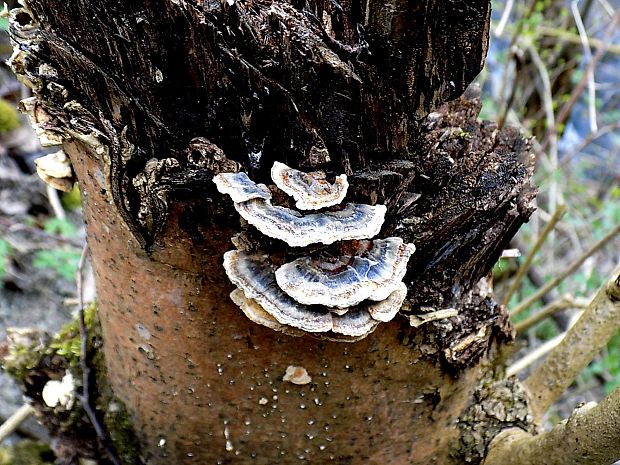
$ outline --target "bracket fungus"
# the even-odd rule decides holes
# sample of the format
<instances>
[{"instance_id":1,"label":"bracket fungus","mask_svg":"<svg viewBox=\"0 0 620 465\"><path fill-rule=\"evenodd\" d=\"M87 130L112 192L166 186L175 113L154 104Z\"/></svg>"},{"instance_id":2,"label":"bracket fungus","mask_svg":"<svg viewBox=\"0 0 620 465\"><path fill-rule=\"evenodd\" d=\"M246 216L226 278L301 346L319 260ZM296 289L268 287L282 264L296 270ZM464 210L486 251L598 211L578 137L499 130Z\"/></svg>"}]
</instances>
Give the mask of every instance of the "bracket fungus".
<instances>
[{"instance_id":1,"label":"bracket fungus","mask_svg":"<svg viewBox=\"0 0 620 465\"><path fill-rule=\"evenodd\" d=\"M252 199L245 202L235 203L236 210L248 223L254 226L262 233L270 237L280 239L294 247L304 247L315 243L330 244L338 241L370 238L378 234L385 218L386 208L383 204L375 206L349 203L341 210L303 215L296 211L284 207L271 205L268 200L258 199Z\"/></svg>"},{"instance_id":2,"label":"bracket fungus","mask_svg":"<svg viewBox=\"0 0 620 465\"><path fill-rule=\"evenodd\" d=\"M244 172L238 173L221 173L213 178L219 192L229 195L234 202L234 206L240 216L266 236L282 240L290 246L301 247L319 243L330 244L339 241L371 238L378 234L385 218L386 209L384 205L370 205L349 203L343 209L305 215L291 209L271 204L271 193L265 185L253 183ZM311 195L313 191L309 190L306 194Z\"/></svg>"},{"instance_id":3,"label":"bracket fungus","mask_svg":"<svg viewBox=\"0 0 620 465\"><path fill-rule=\"evenodd\" d=\"M296 200L296 207L301 210L316 210L335 205L340 204L346 195L348 187L348 182L345 174L337 176L335 182L332 184L327 181L324 173L319 171L307 173L293 169L284 164L279 162L275 162L271 170L271 177L278 188Z\"/></svg>"},{"instance_id":4,"label":"bracket fungus","mask_svg":"<svg viewBox=\"0 0 620 465\"><path fill-rule=\"evenodd\" d=\"M47 147L60 146L63 142L63 137L62 133L57 126L57 122L39 103L37 97L30 97L21 100L19 105L21 110L26 114L37 137L42 147Z\"/></svg>"},{"instance_id":5,"label":"bracket fungus","mask_svg":"<svg viewBox=\"0 0 620 465\"><path fill-rule=\"evenodd\" d=\"M331 330L332 322L331 314L326 310L319 312L312 311L305 306L298 304L277 286L273 267L267 262L266 257L233 250L224 253L224 268L231 282L243 291L246 297L254 300L259 304L280 323L291 326L310 332L322 332Z\"/></svg>"},{"instance_id":6,"label":"bracket fungus","mask_svg":"<svg viewBox=\"0 0 620 465\"><path fill-rule=\"evenodd\" d=\"M244 173L221 173L213 179L219 191L230 196L238 213L250 224L267 236L282 240L292 247L338 243L330 252L311 253L277 267L268 255L237 250L224 253L224 268L229 278L236 288L231 294L231 299L250 320L280 332L296 336L310 333L332 340L349 342L361 339L371 333L380 322L387 322L394 318L406 298L407 288L403 282L409 258L415 251L414 245L405 243L399 238L371 239L379 233L385 218L386 209L385 205L346 204L343 208L303 215L295 210L271 204L271 194L267 186L255 183ZM319 209L340 204L345 197L348 186L345 175L337 176L335 184L329 184L321 172L305 173L276 162L270 172L277 187L295 198L299 209Z\"/></svg>"},{"instance_id":7,"label":"bracket fungus","mask_svg":"<svg viewBox=\"0 0 620 465\"><path fill-rule=\"evenodd\" d=\"M362 249L352 256L324 257L324 255L302 257L280 267L276 272L276 280L279 287L298 302L308 305L324 305L333 307L346 308L368 299L376 301L384 300L397 289L404 276L409 258L416 248L411 244L404 244L401 238L394 237L383 240L379 239L368 241Z\"/></svg>"},{"instance_id":8,"label":"bracket fungus","mask_svg":"<svg viewBox=\"0 0 620 465\"><path fill-rule=\"evenodd\" d=\"M74 183L74 178L70 160L62 150L41 157L34 160L36 167L37 173L42 180L53 188L66 192L71 191Z\"/></svg>"},{"instance_id":9,"label":"bracket fungus","mask_svg":"<svg viewBox=\"0 0 620 465\"><path fill-rule=\"evenodd\" d=\"M252 199L260 199L267 200L271 199L271 194L268 188L263 184L257 184L250 180L246 173L240 172L238 173L222 173L217 175L213 179L219 192L230 196L232 200L236 203L248 201Z\"/></svg>"},{"instance_id":10,"label":"bracket fungus","mask_svg":"<svg viewBox=\"0 0 620 465\"><path fill-rule=\"evenodd\" d=\"M398 288L384 300L379 302L367 302L347 308L345 313L325 306L313 306L301 304L290 297L279 288L275 280L274 267L268 261L267 256L232 250L224 254L224 267L229 279L238 287L231 294L231 300L237 304L248 318L255 322L284 333L297 336L306 333L333 333L332 339L340 340L337 335L360 337L371 333L381 321L389 321L386 316L394 317L401 306L406 295L406 286Z\"/></svg>"}]
</instances>

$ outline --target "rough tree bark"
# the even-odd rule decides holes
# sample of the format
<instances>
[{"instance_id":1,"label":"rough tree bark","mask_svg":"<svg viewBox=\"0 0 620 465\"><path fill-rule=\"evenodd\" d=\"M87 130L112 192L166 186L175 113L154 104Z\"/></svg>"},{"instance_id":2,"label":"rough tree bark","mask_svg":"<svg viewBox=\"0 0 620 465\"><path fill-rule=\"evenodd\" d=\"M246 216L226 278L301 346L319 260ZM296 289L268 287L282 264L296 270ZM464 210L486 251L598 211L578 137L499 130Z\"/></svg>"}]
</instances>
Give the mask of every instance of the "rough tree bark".
<instances>
[{"instance_id":1,"label":"rough tree bark","mask_svg":"<svg viewBox=\"0 0 620 465\"><path fill-rule=\"evenodd\" d=\"M503 248L532 211L528 144L515 131L476 121L480 103L474 91L457 100L481 68L487 47L490 6L489 1L278 1L158 0L150 2L27 0L24 9L13 13L12 34L18 45L12 63L18 75L35 90L34 118L44 130L62 137L80 186L97 285L109 382L116 396L126 404L139 440L141 460L148 464L231 463L296 463L451 464L479 460L500 424L528 427L529 417L523 393L515 382L495 381L496 349L512 337L505 310L495 303L487 275ZM240 225L228 200L216 192L211 179L218 172L241 168L257 181L268 182L268 170L276 159L305 170L318 169L350 175L350 200L387 204L388 217L381 236L396 235L417 244L406 279L409 293L402 315L453 307L459 315L413 328L403 315L357 343L341 343L282 335L248 321L227 297L232 288L220 263ZM314 380L298 387L281 380L287 365L304 365ZM264 250L286 254L291 252L276 241L263 241Z\"/></svg>"}]
</instances>

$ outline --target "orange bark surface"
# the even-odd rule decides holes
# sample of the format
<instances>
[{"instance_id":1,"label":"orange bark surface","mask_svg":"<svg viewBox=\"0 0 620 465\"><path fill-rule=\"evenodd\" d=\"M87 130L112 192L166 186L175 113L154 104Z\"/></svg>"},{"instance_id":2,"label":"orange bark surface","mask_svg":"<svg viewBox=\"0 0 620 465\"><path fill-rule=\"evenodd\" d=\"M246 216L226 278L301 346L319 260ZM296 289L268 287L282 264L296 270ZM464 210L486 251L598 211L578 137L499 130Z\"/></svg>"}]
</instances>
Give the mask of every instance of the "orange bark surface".
<instances>
[{"instance_id":1,"label":"orange bark surface","mask_svg":"<svg viewBox=\"0 0 620 465\"><path fill-rule=\"evenodd\" d=\"M98 294L98 309L102 326L109 381L116 395L127 404L142 446L142 454L147 464L285 464L289 463L388 464L451 464L450 445L459 438L456 422L484 372L478 366L462 371L457 379L449 375L414 343L415 332L403 318L381 326L366 339L353 343L328 342L309 337L298 338L284 335L250 322L227 296L233 288L222 268L222 254L233 247L229 240L234 231L225 225L204 230L201 242L191 237L178 226L185 207L181 202L172 210L166 228L150 254L144 251L129 231L105 191L103 162L90 155L83 147L71 142L65 147L79 179ZM281 380L289 364L304 367L313 379L308 385L297 385Z\"/></svg>"}]
</instances>

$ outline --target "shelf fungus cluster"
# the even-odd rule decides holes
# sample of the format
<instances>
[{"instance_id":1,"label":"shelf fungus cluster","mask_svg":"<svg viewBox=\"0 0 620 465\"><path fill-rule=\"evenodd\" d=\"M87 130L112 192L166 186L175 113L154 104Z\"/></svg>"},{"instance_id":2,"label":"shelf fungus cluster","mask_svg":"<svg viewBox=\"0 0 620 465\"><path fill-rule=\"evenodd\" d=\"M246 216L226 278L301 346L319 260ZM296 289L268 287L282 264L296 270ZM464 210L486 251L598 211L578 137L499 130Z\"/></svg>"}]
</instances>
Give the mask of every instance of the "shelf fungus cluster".
<instances>
[{"instance_id":1,"label":"shelf fungus cluster","mask_svg":"<svg viewBox=\"0 0 620 465\"><path fill-rule=\"evenodd\" d=\"M60 150L35 159L36 170L38 175L45 183L54 188L68 193L72 189L75 179L71 164L69 159L61 148ZM46 148L62 146L63 141L63 137L58 126L59 123L38 104L36 97L30 97L20 102L20 108L28 117L42 147Z\"/></svg>"},{"instance_id":2,"label":"shelf fungus cluster","mask_svg":"<svg viewBox=\"0 0 620 465\"><path fill-rule=\"evenodd\" d=\"M229 278L236 287L230 297L249 319L272 329L294 335L313 333L332 340L350 341L359 340L374 331L378 324L393 319L406 297L407 289L403 281L409 259L415 250L414 245L405 243L399 238L372 239L378 234L385 219L386 207L351 203L342 205L348 186L346 175L339 176L331 184L321 172L303 173L276 161L270 173L276 187L294 199L299 210L316 210L310 214L272 204L272 193L266 185L254 183L245 173L221 173L213 179L219 191L230 196L239 215L264 235L284 241L291 247L315 246L304 255L304 249L296 255L301 257L280 265L266 254L233 249L224 255L224 268ZM316 244L333 245L329 247L316 247Z\"/></svg>"}]
</instances>

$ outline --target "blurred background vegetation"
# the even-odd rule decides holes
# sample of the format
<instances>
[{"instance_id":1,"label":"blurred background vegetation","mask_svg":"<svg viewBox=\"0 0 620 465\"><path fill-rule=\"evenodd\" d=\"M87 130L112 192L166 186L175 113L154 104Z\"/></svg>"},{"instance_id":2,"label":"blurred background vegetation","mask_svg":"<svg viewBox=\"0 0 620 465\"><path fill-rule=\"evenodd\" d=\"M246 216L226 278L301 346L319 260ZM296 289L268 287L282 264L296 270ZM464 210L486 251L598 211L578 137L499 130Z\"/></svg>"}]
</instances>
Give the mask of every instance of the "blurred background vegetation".
<instances>
[{"instance_id":1,"label":"blurred background vegetation","mask_svg":"<svg viewBox=\"0 0 620 465\"><path fill-rule=\"evenodd\" d=\"M521 128L524 134L534 137L535 183L539 188L538 207L530 222L520 231L493 270L497 296L513 312L518 338L508 371L521 376L558 342L593 294L620 261L620 85L620 0L532 0L520 1L495 1L487 65L476 81L482 87L483 109L481 118ZM77 190L64 194L47 187L35 175L33 159L56 149L42 149L24 117L14 111L19 101L30 94L5 68L0 68L0 339L5 338L7 326L26 326L56 331L75 309L75 271L85 239ZM620 335L616 336L597 360L590 365L548 418L551 423L566 416L579 402L599 399L620 383ZM0 379L0 423L22 402L18 391L7 379ZM44 438L44 433L33 424L25 424L19 432L33 438ZM0 42L0 54L5 60L12 52L5 33ZM86 300L95 298L91 283L86 292ZM6 19L0 19L0 28L6 30Z\"/></svg>"},{"instance_id":2,"label":"blurred background vegetation","mask_svg":"<svg viewBox=\"0 0 620 465\"><path fill-rule=\"evenodd\" d=\"M536 163L534 181L539 189L536 212L510 244L515 250L497 263L494 272L496 294L508 305L517 328L517 347L510 370L521 376L557 343L592 295L620 262L620 115L620 2L603 0L560 1L554 0L530 0L519 2L506 0L494 2L490 48L485 68L477 80L483 90L483 109L481 118L521 128L524 134L535 137L534 148ZM552 423L563 417L581 401L598 400L620 383L620 336L616 336L597 360L588 367L549 418ZM515 292L508 295L518 269L528 258L533 258ZM555 279L557 285L543 292L536 292ZM559 218L552 228L544 228Z\"/></svg>"}]
</instances>

